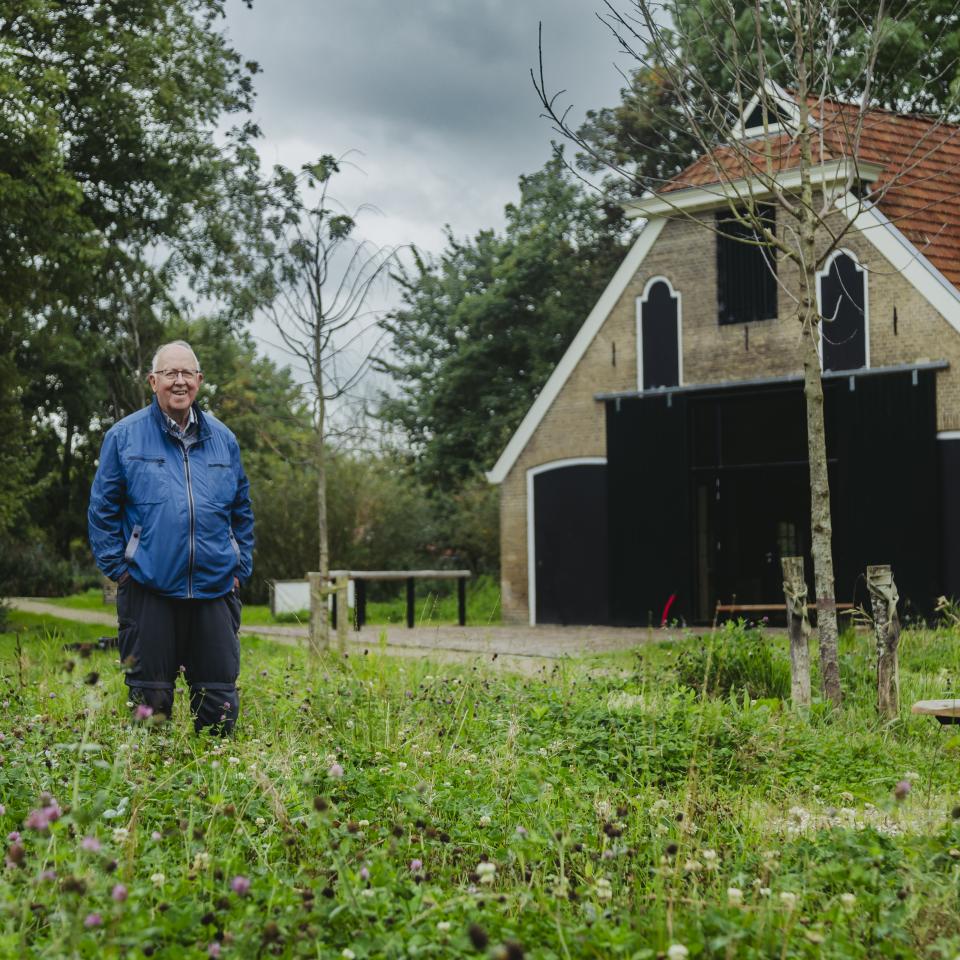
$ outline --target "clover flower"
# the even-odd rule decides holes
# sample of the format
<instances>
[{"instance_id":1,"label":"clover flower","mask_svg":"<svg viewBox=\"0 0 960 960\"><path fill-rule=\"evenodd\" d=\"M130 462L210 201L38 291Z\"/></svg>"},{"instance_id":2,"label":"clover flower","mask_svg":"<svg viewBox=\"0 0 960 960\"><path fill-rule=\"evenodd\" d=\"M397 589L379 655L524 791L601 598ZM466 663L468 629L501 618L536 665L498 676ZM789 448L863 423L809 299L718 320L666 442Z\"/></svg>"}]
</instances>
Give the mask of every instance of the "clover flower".
<instances>
[{"instance_id":1,"label":"clover flower","mask_svg":"<svg viewBox=\"0 0 960 960\"><path fill-rule=\"evenodd\" d=\"M792 910L796 906L797 896L795 893L788 891L784 891L780 893L779 898L781 902L788 910Z\"/></svg>"},{"instance_id":2,"label":"clover flower","mask_svg":"<svg viewBox=\"0 0 960 960\"><path fill-rule=\"evenodd\" d=\"M111 895L112 899L117 903L121 903L127 900L128 896L128 889L123 883L118 883L112 888Z\"/></svg>"},{"instance_id":3,"label":"clover flower","mask_svg":"<svg viewBox=\"0 0 960 960\"><path fill-rule=\"evenodd\" d=\"M490 825L492 821L489 815L485 814L479 817L478 824L481 827L486 827Z\"/></svg>"},{"instance_id":4,"label":"clover flower","mask_svg":"<svg viewBox=\"0 0 960 960\"><path fill-rule=\"evenodd\" d=\"M88 914L84 921L84 926L88 928L93 928L101 926L103 921L101 915L93 911L92 913Z\"/></svg>"},{"instance_id":5,"label":"clover flower","mask_svg":"<svg viewBox=\"0 0 960 960\"><path fill-rule=\"evenodd\" d=\"M332 779L341 779L344 775L344 769L342 765L335 761L329 767L326 774Z\"/></svg>"},{"instance_id":6,"label":"clover flower","mask_svg":"<svg viewBox=\"0 0 960 960\"><path fill-rule=\"evenodd\" d=\"M685 945L676 943L670 946L667 951L668 960L686 960L689 955L689 950Z\"/></svg>"},{"instance_id":7,"label":"clover flower","mask_svg":"<svg viewBox=\"0 0 960 960\"><path fill-rule=\"evenodd\" d=\"M897 801L903 801L908 796L912 788L911 780L903 779L896 784L893 791L893 795Z\"/></svg>"},{"instance_id":8,"label":"clover flower","mask_svg":"<svg viewBox=\"0 0 960 960\"><path fill-rule=\"evenodd\" d=\"M165 883L165 876L162 872L158 872L151 875L150 880L155 886L160 887Z\"/></svg>"},{"instance_id":9,"label":"clover flower","mask_svg":"<svg viewBox=\"0 0 960 960\"><path fill-rule=\"evenodd\" d=\"M727 890L727 895L728 903L732 906L740 906L743 902L743 892L741 889L734 887L729 887Z\"/></svg>"},{"instance_id":10,"label":"clover flower","mask_svg":"<svg viewBox=\"0 0 960 960\"><path fill-rule=\"evenodd\" d=\"M238 875L231 880L231 889L240 896L244 896L249 892L251 884L250 880L246 876Z\"/></svg>"},{"instance_id":11,"label":"clover flower","mask_svg":"<svg viewBox=\"0 0 960 960\"><path fill-rule=\"evenodd\" d=\"M153 708L146 704L141 703L136 706L134 713L134 719L139 722L147 721L154 713Z\"/></svg>"},{"instance_id":12,"label":"clover flower","mask_svg":"<svg viewBox=\"0 0 960 960\"><path fill-rule=\"evenodd\" d=\"M409 868L411 872L417 872L421 870L423 866L422 860L418 859L412 859L409 864Z\"/></svg>"},{"instance_id":13,"label":"clover flower","mask_svg":"<svg viewBox=\"0 0 960 960\"><path fill-rule=\"evenodd\" d=\"M360 879L364 881L369 881L370 873L368 867L364 865L360 868L359 873Z\"/></svg>"},{"instance_id":14,"label":"clover flower","mask_svg":"<svg viewBox=\"0 0 960 960\"><path fill-rule=\"evenodd\" d=\"M598 899L606 901L612 899L612 888L609 879L600 876L595 883L595 894Z\"/></svg>"},{"instance_id":15,"label":"clover flower","mask_svg":"<svg viewBox=\"0 0 960 960\"><path fill-rule=\"evenodd\" d=\"M344 948L341 952L341 956L346 960L355 960L356 955L354 951L349 948Z\"/></svg>"},{"instance_id":16,"label":"clover flower","mask_svg":"<svg viewBox=\"0 0 960 960\"><path fill-rule=\"evenodd\" d=\"M479 882L483 884L493 884L497 870L496 866L493 862L487 861L481 861L478 865L475 871L479 877Z\"/></svg>"},{"instance_id":17,"label":"clover flower","mask_svg":"<svg viewBox=\"0 0 960 960\"><path fill-rule=\"evenodd\" d=\"M89 835L84 837L81 843L81 848L86 851L95 853L100 851L102 846L98 838Z\"/></svg>"},{"instance_id":18,"label":"clover flower","mask_svg":"<svg viewBox=\"0 0 960 960\"><path fill-rule=\"evenodd\" d=\"M213 958L219 958L221 955L221 944L217 941L212 941L207 948L207 956Z\"/></svg>"},{"instance_id":19,"label":"clover flower","mask_svg":"<svg viewBox=\"0 0 960 960\"><path fill-rule=\"evenodd\" d=\"M129 833L128 829L123 827L115 827L112 832L112 836L115 843L123 843L128 839Z\"/></svg>"},{"instance_id":20,"label":"clover flower","mask_svg":"<svg viewBox=\"0 0 960 960\"><path fill-rule=\"evenodd\" d=\"M451 927L451 923L448 921L439 921L437 924L437 931L441 933L446 933L450 931Z\"/></svg>"},{"instance_id":21,"label":"clover flower","mask_svg":"<svg viewBox=\"0 0 960 960\"><path fill-rule=\"evenodd\" d=\"M26 828L42 832L49 829L50 824L58 820L63 813L57 802L48 794L42 794L41 799L41 806L31 811L26 819L24 824Z\"/></svg>"}]
</instances>

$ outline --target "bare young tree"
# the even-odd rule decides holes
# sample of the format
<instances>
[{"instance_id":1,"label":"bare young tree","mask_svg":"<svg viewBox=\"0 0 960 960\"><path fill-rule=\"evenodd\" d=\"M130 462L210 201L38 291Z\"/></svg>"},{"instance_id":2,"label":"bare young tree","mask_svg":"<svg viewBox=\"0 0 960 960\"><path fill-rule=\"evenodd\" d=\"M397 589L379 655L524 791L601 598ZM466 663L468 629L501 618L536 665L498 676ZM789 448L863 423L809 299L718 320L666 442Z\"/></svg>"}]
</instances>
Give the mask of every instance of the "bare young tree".
<instances>
[{"instance_id":1,"label":"bare young tree","mask_svg":"<svg viewBox=\"0 0 960 960\"><path fill-rule=\"evenodd\" d=\"M887 121L874 90L896 88L877 66L892 25L890 5L883 0L866 5L867 17L840 0L633 0L619 6L609 0L600 16L611 30L623 51L670 93L669 107L657 115L659 141L636 145L638 152L661 150L673 139L692 140L700 158L680 173L643 181L648 193L635 205L637 214L688 218L706 229L762 247L797 323L799 356L803 364L810 485L811 532L823 695L837 704L841 702L829 484L824 425L824 398L821 374L821 345L832 318L820 315L816 276L864 211L880 205L891 191L929 174L925 162L959 131L946 122L950 103L918 125L910 148L891 158L865 151L871 129ZM560 132L594 160L626 178L636 179L633 168L612 163L568 123L569 109L546 87L542 51L539 73L532 76L546 116ZM681 202L682 188L695 186L712 192L725 217L706 219ZM704 63L725 65L722 84L707 78Z\"/></svg>"},{"instance_id":2,"label":"bare young tree","mask_svg":"<svg viewBox=\"0 0 960 960\"><path fill-rule=\"evenodd\" d=\"M327 515L327 459L330 442L349 428L347 409L354 391L366 373L382 342L378 312L369 302L378 281L386 280L397 251L372 245L355 237L357 219L364 207L349 213L330 195L332 177L341 171L344 159L325 155L296 174L285 167L276 167L273 183L277 215L271 220L276 242L268 272L269 302L266 311L287 352L308 374L307 386L312 398L314 434L311 461L317 475L318 573L323 588L322 605L312 600L311 618L313 645L328 646L329 638L326 604L330 568Z\"/></svg>"}]
</instances>

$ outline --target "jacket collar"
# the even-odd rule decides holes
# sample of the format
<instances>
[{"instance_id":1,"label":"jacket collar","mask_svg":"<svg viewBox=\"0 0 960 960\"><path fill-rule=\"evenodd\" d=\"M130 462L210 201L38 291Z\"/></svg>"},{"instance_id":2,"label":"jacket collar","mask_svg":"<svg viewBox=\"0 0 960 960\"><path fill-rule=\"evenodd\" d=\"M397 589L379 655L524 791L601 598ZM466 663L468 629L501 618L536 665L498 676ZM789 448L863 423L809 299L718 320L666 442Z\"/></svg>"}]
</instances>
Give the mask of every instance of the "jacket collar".
<instances>
[{"instance_id":1,"label":"jacket collar","mask_svg":"<svg viewBox=\"0 0 960 960\"><path fill-rule=\"evenodd\" d=\"M192 410L196 419L198 430L198 442L206 439L212 434L208 423L198 404L195 401L192 406ZM167 424L166 417L160 408L156 395L154 395L151 405L151 411L155 421L161 430L167 435L175 439Z\"/></svg>"}]
</instances>

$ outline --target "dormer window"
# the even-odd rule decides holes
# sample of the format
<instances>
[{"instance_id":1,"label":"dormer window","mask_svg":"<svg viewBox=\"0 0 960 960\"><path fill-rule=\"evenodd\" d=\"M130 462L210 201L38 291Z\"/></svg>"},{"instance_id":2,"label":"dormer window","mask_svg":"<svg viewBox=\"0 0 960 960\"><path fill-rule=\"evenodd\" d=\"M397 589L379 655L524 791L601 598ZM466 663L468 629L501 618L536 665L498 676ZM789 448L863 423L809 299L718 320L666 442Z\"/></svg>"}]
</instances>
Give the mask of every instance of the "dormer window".
<instances>
[{"instance_id":1,"label":"dormer window","mask_svg":"<svg viewBox=\"0 0 960 960\"><path fill-rule=\"evenodd\" d=\"M744 136L755 136L764 134L764 111L763 104L758 101L743 122L743 128ZM773 104L768 104L766 109L767 119L767 129L786 124L789 118L780 108Z\"/></svg>"},{"instance_id":2,"label":"dormer window","mask_svg":"<svg viewBox=\"0 0 960 960\"><path fill-rule=\"evenodd\" d=\"M718 320L721 325L776 319L778 310L777 295L776 262L769 248L750 224L732 217L727 211L716 215L717 241L717 278ZM769 230L776 231L776 208L768 204L757 204L757 211Z\"/></svg>"}]
</instances>

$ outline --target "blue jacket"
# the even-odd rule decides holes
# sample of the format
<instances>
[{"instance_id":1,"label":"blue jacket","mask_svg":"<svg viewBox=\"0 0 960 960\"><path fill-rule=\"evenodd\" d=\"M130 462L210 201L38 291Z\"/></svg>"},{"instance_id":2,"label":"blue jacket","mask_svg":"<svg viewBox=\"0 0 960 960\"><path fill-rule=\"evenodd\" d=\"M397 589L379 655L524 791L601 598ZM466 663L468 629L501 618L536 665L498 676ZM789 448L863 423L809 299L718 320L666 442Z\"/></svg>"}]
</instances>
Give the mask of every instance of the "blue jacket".
<instances>
[{"instance_id":1,"label":"blue jacket","mask_svg":"<svg viewBox=\"0 0 960 960\"><path fill-rule=\"evenodd\" d=\"M187 451L169 430L155 397L152 404L115 424L105 436L92 489L88 513L89 538L97 565L107 577L116 580L128 570L132 578L151 590L167 597L206 599L222 596L232 589L234 575L245 581L252 574L253 515L249 499L249 484L241 464L239 447L234 434L215 418L193 406L198 422L198 439Z\"/></svg>"}]
</instances>

